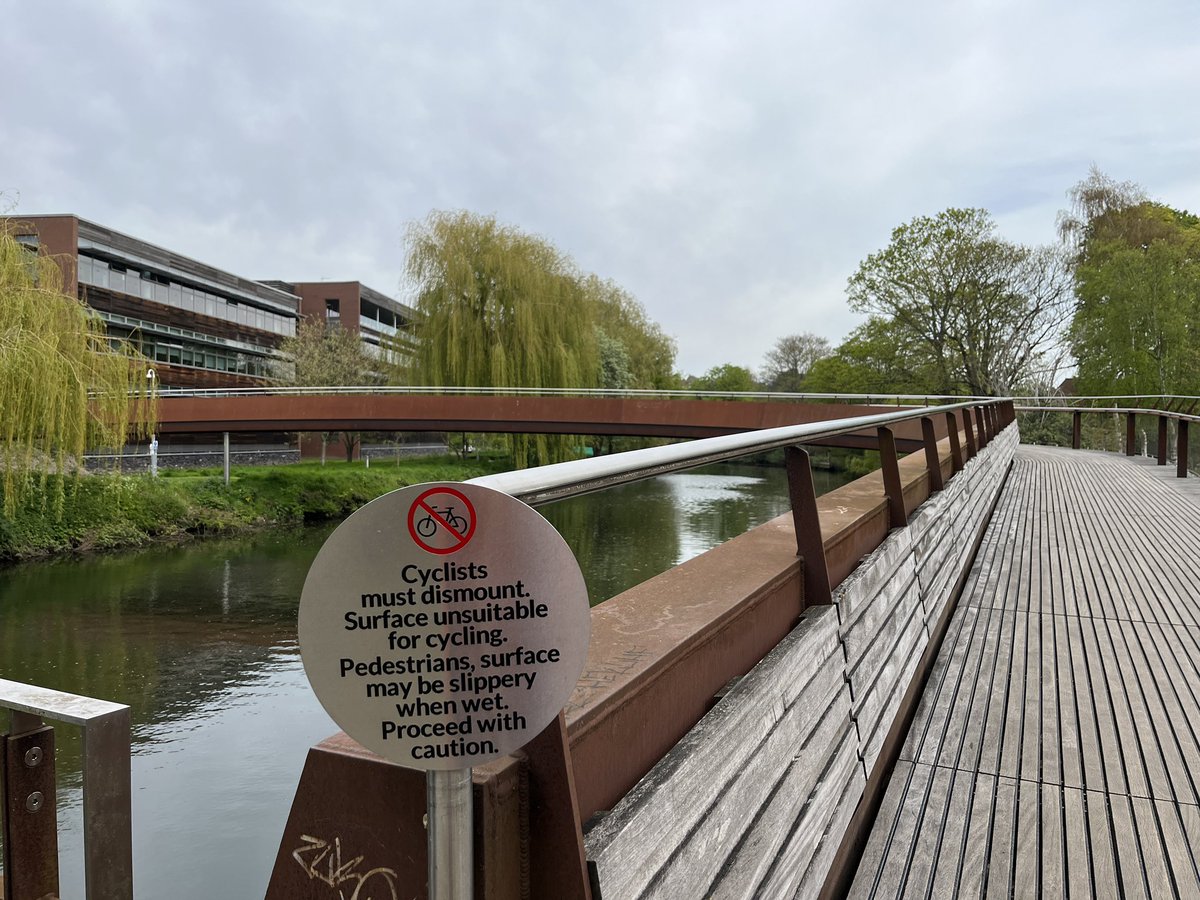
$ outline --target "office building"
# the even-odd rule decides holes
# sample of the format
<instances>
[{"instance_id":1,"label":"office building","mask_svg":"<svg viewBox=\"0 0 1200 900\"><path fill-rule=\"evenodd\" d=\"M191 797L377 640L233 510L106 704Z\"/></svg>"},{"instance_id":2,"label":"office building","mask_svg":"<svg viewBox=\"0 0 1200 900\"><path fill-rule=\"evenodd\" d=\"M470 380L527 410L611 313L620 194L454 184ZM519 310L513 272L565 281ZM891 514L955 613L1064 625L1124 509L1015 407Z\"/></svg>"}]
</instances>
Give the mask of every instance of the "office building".
<instances>
[{"instance_id":1,"label":"office building","mask_svg":"<svg viewBox=\"0 0 1200 900\"><path fill-rule=\"evenodd\" d=\"M295 335L300 317L311 316L358 333L370 353L380 358L413 317L412 309L357 282L261 282L241 277L72 215L4 217L19 242L43 250L59 261L66 291L87 303L104 319L111 338L130 340L151 362L160 388L261 387L288 376L290 362L279 349L285 338Z\"/></svg>"}]
</instances>

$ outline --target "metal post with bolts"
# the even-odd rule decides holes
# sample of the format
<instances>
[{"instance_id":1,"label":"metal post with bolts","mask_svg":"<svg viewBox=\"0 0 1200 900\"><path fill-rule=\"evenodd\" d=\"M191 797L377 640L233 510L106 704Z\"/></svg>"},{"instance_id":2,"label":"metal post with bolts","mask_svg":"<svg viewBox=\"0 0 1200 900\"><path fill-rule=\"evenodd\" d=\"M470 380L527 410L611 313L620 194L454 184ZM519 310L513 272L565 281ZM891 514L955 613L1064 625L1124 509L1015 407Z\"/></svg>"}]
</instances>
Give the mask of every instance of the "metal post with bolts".
<instances>
[{"instance_id":1,"label":"metal post with bolts","mask_svg":"<svg viewBox=\"0 0 1200 900\"><path fill-rule=\"evenodd\" d=\"M223 474L225 487L230 484L230 441L229 432L223 432Z\"/></svg>"},{"instance_id":2,"label":"metal post with bolts","mask_svg":"<svg viewBox=\"0 0 1200 900\"><path fill-rule=\"evenodd\" d=\"M471 768L443 771L431 770L426 772L427 786L428 896L430 900L471 900L473 893L473 808Z\"/></svg>"}]
</instances>

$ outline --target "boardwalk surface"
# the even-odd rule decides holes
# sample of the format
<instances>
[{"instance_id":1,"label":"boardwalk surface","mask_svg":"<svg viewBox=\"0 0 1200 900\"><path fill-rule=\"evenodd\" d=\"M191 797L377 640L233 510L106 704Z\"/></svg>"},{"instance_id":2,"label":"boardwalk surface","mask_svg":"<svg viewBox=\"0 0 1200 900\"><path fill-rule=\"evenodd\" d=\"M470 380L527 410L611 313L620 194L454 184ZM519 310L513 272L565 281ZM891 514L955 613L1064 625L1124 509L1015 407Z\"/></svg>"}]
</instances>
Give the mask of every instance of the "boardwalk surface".
<instances>
[{"instance_id":1,"label":"boardwalk surface","mask_svg":"<svg viewBox=\"0 0 1200 900\"><path fill-rule=\"evenodd\" d=\"M1200 897L1200 479L1176 480L1173 469L1109 454L1021 447L1005 486L888 786L851 892L852 897Z\"/></svg>"}]
</instances>

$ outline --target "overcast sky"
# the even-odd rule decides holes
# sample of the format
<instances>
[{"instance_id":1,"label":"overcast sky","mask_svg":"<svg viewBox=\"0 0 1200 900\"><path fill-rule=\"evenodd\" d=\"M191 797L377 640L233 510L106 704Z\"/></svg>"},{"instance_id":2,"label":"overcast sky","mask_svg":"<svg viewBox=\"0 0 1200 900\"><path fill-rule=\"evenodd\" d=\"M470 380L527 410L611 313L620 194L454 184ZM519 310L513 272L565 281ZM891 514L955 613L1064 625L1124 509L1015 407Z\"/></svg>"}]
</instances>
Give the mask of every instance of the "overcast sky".
<instances>
[{"instance_id":1,"label":"overcast sky","mask_svg":"<svg viewBox=\"0 0 1200 900\"><path fill-rule=\"evenodd\" d=\"M805 330L839 341L860 320L845 306L844 283L867 254L884 246L894 225L953 205L991 209L1005 237L1030 244L1052 241L1055 214L1092 162L1117 179L1138 181L1155 199L1200 212L1200 6L1195 0L946 2L518 2L462 3L132 0L0 0L0 54L6 78L0 105L0 190L18 213L70 212L242 275L258 278L358 280L401 298L404 225L437 209L466 208L543 235L588 270L626 286L679 345L678 367L693 375L726 361L757 369L776 337Z\"/></svg>"}]
</instances>

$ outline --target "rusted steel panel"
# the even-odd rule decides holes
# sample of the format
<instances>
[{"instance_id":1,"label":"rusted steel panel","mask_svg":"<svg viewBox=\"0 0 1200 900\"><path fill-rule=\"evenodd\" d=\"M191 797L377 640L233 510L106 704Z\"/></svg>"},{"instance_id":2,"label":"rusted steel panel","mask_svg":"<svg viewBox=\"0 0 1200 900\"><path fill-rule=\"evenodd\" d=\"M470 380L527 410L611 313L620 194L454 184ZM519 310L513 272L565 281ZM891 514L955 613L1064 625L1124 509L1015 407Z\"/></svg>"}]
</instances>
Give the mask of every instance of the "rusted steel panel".
<instances>
[{"instance_id":1,"label":"rusted steel panel","mask_svg":"<svg viewBox=\"0 0 1200 900\"><path fill-rule=\"evenodd\" d=\"M342 732L313 747L305 764L268 887L267 900L330 900L339 896L424 897L427 891L427 853L425 831L425 773L398 767L366 751ZM484 852L476 856L476 897L516 900L521 897L519 871L521 828L518 797L519 769L510 757L509 767L498 775L474 776L475 838Z\"/></svg>"},{"instance_id":2,"label":"rusted steel panel","mask_svg":"<svg viewBox=\"0 0 1200 900\"><path fill-rule=\"evenodd\" d=\"M1158 420L1157 451L1157 465L1167 465L1168 426L1168 420L1166 416L1159 415Z\"/></svg>"},{"instance_id":3,"label":"rusted steel panel","mask_svg":"<svg viewBox=\"0 0 1200 900\"><path fill-rule=\"evenodd\" d=\"M262 431L458 431L510 433L601 434L694 438L895 411L892 407L777 402L631 398L377 395L265 396L227 397L160 397L158 409L159 433L180 433ZM902 449L919 450L923 437L918 421L895 425L895 433ZM873 433L832 438L829 443L839 446L874 447ZM945 425L940 425L937 437L945 437Z\"/></svg>"},{"instance_id":4,"label":"rusted steel panel","mask_svg":"<svg viewBox=\"0 0 1200 900\"><path fill-rule=\"evenodd\" d=\"M554 897L563 900L592 900L574 774L565 717L561 712L554 721L525 748L527 777L525 790L527 794L529 863L523 873L530 897Z\"/></svg>"},{"instance_id":5,"label":"rusted steel panel","mask_svg":"<svg viewBox=\"0 0 1200 900\"><path fill-rule=\"evenodd\" d=\"M40 900L57 897L59 889L54 731L52 727L45 726L29 732L3 737L3 763L4 807L3 858L6 877L4 900Z\"/></svg>"}]
</instances>

